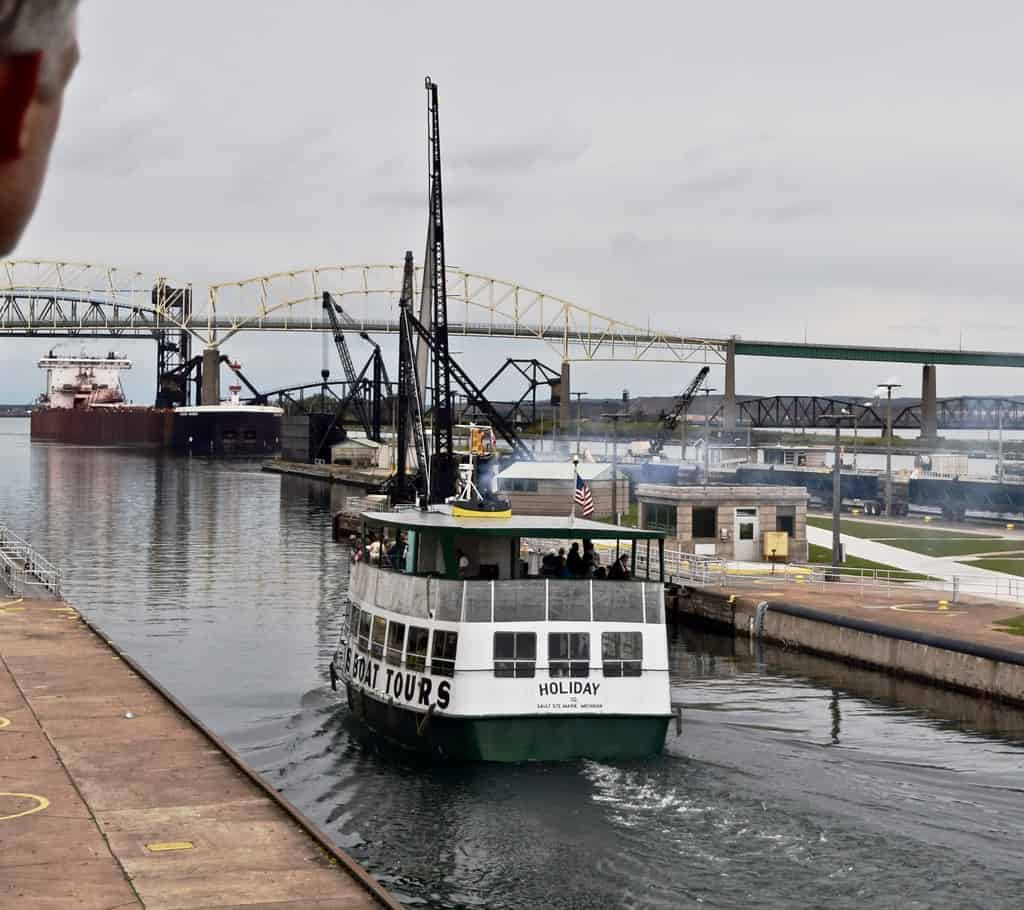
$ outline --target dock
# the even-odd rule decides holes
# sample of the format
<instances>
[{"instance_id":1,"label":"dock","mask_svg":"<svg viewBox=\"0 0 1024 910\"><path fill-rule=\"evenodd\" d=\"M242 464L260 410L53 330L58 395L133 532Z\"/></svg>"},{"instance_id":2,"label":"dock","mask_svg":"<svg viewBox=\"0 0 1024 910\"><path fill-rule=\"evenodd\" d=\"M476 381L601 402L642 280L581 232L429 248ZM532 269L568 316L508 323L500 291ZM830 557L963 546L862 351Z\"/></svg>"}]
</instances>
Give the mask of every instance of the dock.
<instances>
[{"instance_id":1,"label":"dock","mask_svg":"<svg viewBox=\"0 0 1024 910\"><path fill-rule=\"evenodd\" d=\"M967 692L1024 705L1024 635L1010 633L1002 623L1024 617L1024 610L1014 602L975 596L953 597L910 583L863 591L853 584L812 584L800 577L780 574L705 584L684 581L678 595L667 598L667 613L670 619L690 618L729 628L738 634Z\"/></svg>"},{"instance_id":2,"label":"dock","mask_svg":"<svg viewBox=\"0 0 1024 910\"><path fill-rule=\"evenodd\" d=\"M275 459L263 461L262 471L287 476L294 476L363 488L367 492L377 492L390 477L390 472L374 468L360 468L349 465L329 464L311 464Z\"/></svg>"},{"instance_id":3,"label":"dock","mask_svg":"<svg viewBox=\"0 0 1024 910\"><path fill-rule=\"evenodd\" d=\"M402 907L380 884L243 763L242 759L67 603L56 599L28 599L0 597L0 906L24 909L73 907L77 910L142 907L152 910L244 907L253 910L318 910L322 908Z\"/></svg>"}]
</instances>

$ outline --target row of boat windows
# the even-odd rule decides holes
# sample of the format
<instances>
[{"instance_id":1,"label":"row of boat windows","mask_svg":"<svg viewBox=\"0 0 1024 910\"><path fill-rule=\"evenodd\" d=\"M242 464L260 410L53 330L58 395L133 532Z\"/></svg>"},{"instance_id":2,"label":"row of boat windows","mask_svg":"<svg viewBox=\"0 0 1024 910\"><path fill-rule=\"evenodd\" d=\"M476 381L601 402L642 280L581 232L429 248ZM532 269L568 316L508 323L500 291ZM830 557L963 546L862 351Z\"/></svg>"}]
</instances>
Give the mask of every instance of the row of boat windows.
<instances>
[{"instance_id":1,"label":"row of boat windows","mask_svg":"<svg viewBox=\"0 0 1024 910\"><path fill-rule=\"evenodd\" d=\"M427 672L427 655L430 654L429 672L433 675L453 677L458 643L458 632L434 629L432 642L429 628L392 621L353 606L350 617L350 639L354 637L358 650L386 663L418 672ZM495 632L493 638L494 676L522 678L535 676L537 657L537 635L533 632ZM588 677L590 672L590 633L586 632L548 633L548 672L551 677ZM643 646L642 633L605 631L601 635L603 675L607 677L641 676Z\"/></svg>"},{"instance_id":2,"label":"row of boat windows","mask_svg":"<svg viewBox=\"0 0 1024 910\"><path fill-rule=\"evenodd\" d=\"M494 637L494 675L498 677L531 677L535 675L537 655L537 635L533 632L495 632ZM587 677L590 673L590 650L591 634L587 632L548 633L548 672L550 677ZM605 677L641 676L643 642L642 633L605 631L601 633L602 671Z\"/></svg>"},{"instance_id":3,"label":"row of boat windows","mask_svg":"<svg viewBox=\"0 0 1024 910\"><path fill-rule=\"evenodd\" d=\"M394 666L403 666L403 652L405 668L417 672L427 672L427 657L430 640L430 629L387 620L353 606L350 618L350 636L355 635L358 650ZM453 677L457 650L458 632L435 629L430 654L430 674L437 676Z\"/></svg>"}]
</instances>

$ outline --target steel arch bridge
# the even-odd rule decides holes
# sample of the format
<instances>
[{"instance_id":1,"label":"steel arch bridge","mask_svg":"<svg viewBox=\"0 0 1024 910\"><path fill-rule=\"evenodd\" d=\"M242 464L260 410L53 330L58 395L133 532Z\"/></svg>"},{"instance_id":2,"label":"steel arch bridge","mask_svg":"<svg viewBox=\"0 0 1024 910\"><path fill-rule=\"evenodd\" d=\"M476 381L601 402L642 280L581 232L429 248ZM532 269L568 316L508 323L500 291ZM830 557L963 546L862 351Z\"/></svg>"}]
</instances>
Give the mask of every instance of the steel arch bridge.
<instances>
[{"instance_id":1,"label":"steel arch bridge","mask_svg":"<svg viewBox=\"0 0 1024 910\"><path fill-rule=\"evenodd\" d=\"M190 282L178 282L164 276L85 263L42 260L9 260L0 267L0 336L150 337L161 332L184 332L205 347L219 347L241 332L328 332L332 329L322 312L322 292L330 292L355 323L352 330L373 333L397 333L402 266L385 264L341 265L288 271L206 286L200 295ZM665 332L615 319L549 294L454 267L447 268L450 334L477 337L515 338L546 343L564 361L647 361L677 363L725 363L728 341Z\"/></svg>"}]
</instances>

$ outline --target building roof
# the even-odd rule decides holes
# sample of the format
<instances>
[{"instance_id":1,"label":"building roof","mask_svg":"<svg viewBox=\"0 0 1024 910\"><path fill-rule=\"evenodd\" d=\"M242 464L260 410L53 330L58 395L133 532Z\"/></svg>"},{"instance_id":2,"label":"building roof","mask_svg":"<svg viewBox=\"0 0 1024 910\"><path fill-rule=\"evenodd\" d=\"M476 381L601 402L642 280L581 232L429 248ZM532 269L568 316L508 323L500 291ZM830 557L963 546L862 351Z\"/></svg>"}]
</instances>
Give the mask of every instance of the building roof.
<instances>
[{"instance_id":1,"label":"building roof","mask_svg":"<svg viewBox=\"0 0 1024 910\"><path fill-rule=\"evenodd\" d=\"M373 440L363 437L351 436L341 442L336 443L331 446L332 450L336 448L343 447L349 445L354 445L370 449L379 449L381 444Z\"/></svg>"},{"instance_id":2,"label":"building roof","mask_svg":"<svg viewBox=\"0 0 1024 910\"><path fill-rule=\"evenodd\" d=\"M427 511L412 508L395 511L362 513L362 517L370 524L422 531L427 530L471 535L508 537L622 539L656 539L665 537L665 532L627 527L570 516L556 516L514 515L510 518L456 517L445 511Z\"/></svg>"},{"instance_id":3,"label":"building roof","mask_svg":"<svg viewBox=\"0 0 1024 910\"><path fill-rule=\"evenodd\" d=\"M541 462L521 461L513 464L498 473L498 479L560 480L570 481L574 479L572 462ZM611 480L611 463L582 462L578 464L578 472L583 481L604 480Z\"/></svg>"},{"instance_id":4,"label":"building roof","mask_svg":"<svg viewBox=\"0 0 1024 910\"><path fill-rule=\"evenodd\" d=\"M698 484L682 486L664 484L642 483L637 486L637 498L644 500L669 500L702 503L732 502L745 503L770 502L805 502L810 498L806 488L801 486L763 485L758 484L706 485Z\"/></svg>"}]
</instances>

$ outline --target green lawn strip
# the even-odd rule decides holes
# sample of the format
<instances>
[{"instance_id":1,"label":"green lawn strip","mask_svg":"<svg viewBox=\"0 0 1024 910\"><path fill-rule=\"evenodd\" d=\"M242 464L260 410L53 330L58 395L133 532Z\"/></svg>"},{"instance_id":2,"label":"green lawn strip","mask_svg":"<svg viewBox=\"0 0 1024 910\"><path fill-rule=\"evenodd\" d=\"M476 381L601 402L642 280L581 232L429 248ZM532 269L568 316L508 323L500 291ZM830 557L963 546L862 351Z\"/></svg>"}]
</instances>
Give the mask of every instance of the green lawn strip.
<instances>
[{"instance_id":1,"label":"green lawn strip","mask_svg":"<svg viewBox=\"0 0 1024 910\"><path fill-rule=\"evenodd\" d=\"M965 565L1024 577L1024 556L1012 558L985 558L962 561Z\"/></svg>"},{"instance_id":2,"label":"green lawn strip","mask_svg":"<svg viewBox=\"0 0 1024 910\"><path fill-rule=\"evenodd\" d=\"M892 580L901 582L912 581L929 580L929 576L904 571L894 566L854 556L848 555L843 564L843 568L887 571L898 573ZM810 543L809 548L809 558L811 563L831 565L832 558L831 549Z\"/></svg>"},{"instance_id":3,"label":"green lawn strip","mask_svg":"<svg viewBox=\"0 0 1024 910\"><path fill-rule=\"evenodd\" d=\"M934 557L951 557L985 553L1021 550L1021 540L1006 539L998 536L925 527L916 527L841 519L840 527L842 533ZM829 517L807 517L809 525L831 531L832 523Z\"/></svg>"},{"instance_id":4,"label":"green lawn strip","mask_svg":"<svg viewBox=\"0 0 1024 910\"><path fill-rule=\"evenodd\" d=\"M1010 618L994 621L994 630L1006 632L1015 635L1024 635L1024 614Z\"/></svg>"}]
</instances>

